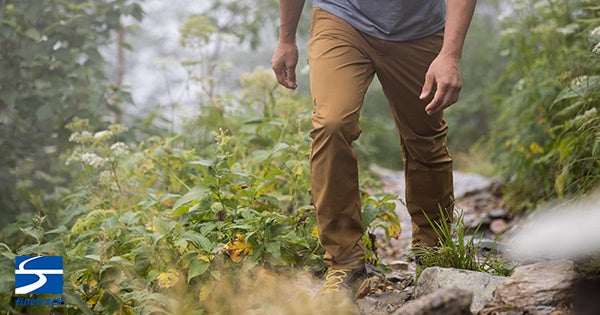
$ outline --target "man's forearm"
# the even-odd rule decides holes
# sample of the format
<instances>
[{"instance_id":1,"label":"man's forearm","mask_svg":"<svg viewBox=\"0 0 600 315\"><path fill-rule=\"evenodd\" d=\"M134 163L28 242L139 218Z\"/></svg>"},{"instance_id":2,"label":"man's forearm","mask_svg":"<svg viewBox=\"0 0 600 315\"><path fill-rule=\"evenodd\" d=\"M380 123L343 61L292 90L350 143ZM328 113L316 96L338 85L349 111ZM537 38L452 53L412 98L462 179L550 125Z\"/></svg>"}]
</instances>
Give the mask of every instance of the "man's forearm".
<instances>
[{"instance_id":1,"label":"man's forearm","mask_svg":"<svg viewBox=\"0 0 600 315\"><path fill-rule=\"evenodd\" d=\"M295 42L296 37L296 33L299 21L305 1L306 0L279 0L280 18L280 28L279 41L287 43Z\"/></svg>"},{"instance_id":2,"label":"man's forearm","mask_svg":"<svg viewBox=\"0 0 600 315\"><path fill-rule=\"evenodd\" d=\"M445 54L460 59L462 55L462 51L467 32L472 19L473 14L476 4L476 0L447 0L446 27L445 25L444 42L440 54Z\"/></svg>"}]
</instances>

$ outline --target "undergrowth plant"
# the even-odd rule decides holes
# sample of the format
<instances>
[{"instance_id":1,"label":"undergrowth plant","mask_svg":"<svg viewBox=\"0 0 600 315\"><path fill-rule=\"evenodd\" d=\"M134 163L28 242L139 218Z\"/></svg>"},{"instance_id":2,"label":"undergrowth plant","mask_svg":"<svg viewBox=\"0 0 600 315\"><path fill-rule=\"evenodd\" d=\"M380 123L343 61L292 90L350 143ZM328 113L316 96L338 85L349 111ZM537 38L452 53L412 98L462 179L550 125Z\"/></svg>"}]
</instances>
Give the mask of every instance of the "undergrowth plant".
<instances>
[{"instance_id":1,"label":"undergrowth plant","mask_svg":"<svg viewBox=\"0 0 600 315\"><path fill-rule=\"evenodd\" d=\"M477 241L483 237L480 233L481 223L473 229L470 228L464 223L462 211L458 214L453 223L448 222L443 210L440 208L440 221L433 222L426 213L425 215L430 225L434 230L438 238L438 245L431 247L420 247L414 250L414 255L418 261L417 268L417 278L425 268L437 266L438 267L452 268L476 271L487 272L500 275L508 275L512 272L513 266L500 259L495 259L492 255L494 248L490 249L485 256L481 255L482 251Z\"/></svg>"},{"instance_id":2,"label":"undergrowth plant","mask_svg":"<svg viewBox=\"0 0 600 315\"><path fill-rule=\"evenodd\" d=\"M600 183L600 66L600 10L597 1L587 0L564 1L560 0L515 0L513 11L503 19L502 46L500 53L507 61L504 74L499 78L496 99L501 113L491 134L493 158L507 180L505 195L510 207L517 210L530 209L551 200L576 198L593 191Z\"/></svg>"},{"instance_id":3,"label":"undergrowth plant","mask_svg":"<svg viewBox=\"0 0 600 315\"><path fill-rule=\"evenodd\" d=\"M5 244L0 243L1 292L0 303L10 308L14 280L12 271L15 255L62 255L64 262L64 305L51 310L67 314L201 314L207 304L214 304L213 288L223 279L235 272L248 275L251 280L258 269L277 271L305 269L318 274L324 267L321 258L323 251L317 240L315 216L310 196L308 157L310 142L306 121L310 116L303 99L277 88L272 74L266 76L260 68L245 81L246 92L258 97L230 98L225 100L238 103L216 116L201 116L192 122L201 129L207 125L221 125L210 133L212 144L194 138L198 132L162 137L152 137L140 143L123 143L119 136L127 129L117 124L100 131L89 130L88 121L75 119L70 125L72 148L64 152L63 159L78 176L69 195L64 199L60 225L56 227L44 221L43 214L13 225ZM400 227L391 195L370 195L363 191L365 226L368 230L383 229L388 237L399 236ZM370 238L368 247L374 250L380 240ZM368 172L363 174L363 183L369 182ZM377 257L371 252L371 263L377 263ZM9 309L17 314L25 309ZM40 309L39 315L49 310Z\"/></svg>"}]
</instances>

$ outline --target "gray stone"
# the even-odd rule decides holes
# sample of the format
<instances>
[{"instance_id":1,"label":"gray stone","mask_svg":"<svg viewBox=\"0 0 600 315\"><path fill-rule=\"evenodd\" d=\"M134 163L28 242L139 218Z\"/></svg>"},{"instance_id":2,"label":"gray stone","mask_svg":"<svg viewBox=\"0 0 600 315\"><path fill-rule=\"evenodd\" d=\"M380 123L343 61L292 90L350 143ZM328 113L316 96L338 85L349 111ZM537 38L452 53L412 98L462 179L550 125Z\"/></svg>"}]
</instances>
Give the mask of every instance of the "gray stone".
<instances>
[{"instance_id":1,"label":"gray stone","mask_svg":"<svg viewBox=\"0 0 600 315\"><path fill-rule=\"evenodd\" d=\"M407 271L410 263L402 260L393 260L395 261L391 261L388 263L388 267L392 270L397 271Z\"/></svg>"},{"instance_id":2,"label":"gray stone","mask_svg":"<svg viewBox=\"0 0 600 315\"><path fill-rule=\"evenodd\" d=\"M454 181L454 190L455 198L460 198L466 195L471 192L475 191L482 190L490 186L494 182L490 179L477 174L469 173L465 173L457 171L454 171L453 177Z\"/></svg>"},{"instance_id":3,"label":"gray stone","mask_svg":"<svg viewBox=\"0 0 600 315\"><path fill-rule=\"evenodd\" d=\"M488 214L489 217L493 219L508 219L509 217L509 212L507 208L505 207L501 207L503 208L497 208L493 210L491 210Z\"/></svg>"},{"instance_id":4,"label":"gray stone","mask_svg":"<svg viewBox=\"0 0 600 315\"><path fill-rule=\"evenodd\" d=\"M419 278L416 288L416 298L436 291L441 288L452 286L467 290L473 293L473 302L471 305L471 311L475 313L482 309L485 304L492 299L493 292L500 283L505 280L505 277L495 276L487 273L448 268L432 267L424 270Z\"/></svg>"},{"instance_id":5,"label":"gray stone","mask_svg":"<svg viewBox=\"0 0 600 315\"><path fill-rule=\"evenodd\" d=\"M572 302L572 288L577 276L573 262L566 260L541 262L516 268L511 277L506 279L496 290L491 301L478 313L482 315L497 314L499 310L509 310L520 311L529 314L558 314L562 312L567 312Z\"/></svg>"},{"instance_id":6,"label":"gray stone","mask_svg":"<svg viewBox=\"0 0 600 315\"><path fill-rule=\"evenodd\" d=\"M406 304L396 311L393 315L471 315L470 306L472 301L473 295L471 291L457 287L444 287L430 294L421 297Z\"/></svg>"},{"instance_id":7,"label":"gray stone","mask_svg":"<svg viewBox=\"0 0 600 315\"><path fill-rule=\"evenodd\" d=\"M393 312L406 302L408 298L407 294L404 292L393 291L390 291L378 294L369 295L363 299L359 299L356 303L360 314L364 314L375 315L383 314L387 315Z\"/></svg>"}]
</instances>

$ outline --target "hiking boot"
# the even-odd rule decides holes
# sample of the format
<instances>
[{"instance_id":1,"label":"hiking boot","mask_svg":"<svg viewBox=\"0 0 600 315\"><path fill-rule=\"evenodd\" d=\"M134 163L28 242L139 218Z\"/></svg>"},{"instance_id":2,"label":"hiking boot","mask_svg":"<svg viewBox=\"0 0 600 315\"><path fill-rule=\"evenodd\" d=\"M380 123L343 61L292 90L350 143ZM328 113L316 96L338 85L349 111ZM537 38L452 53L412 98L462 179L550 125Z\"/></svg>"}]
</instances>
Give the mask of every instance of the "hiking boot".
<instances>
[{"instance_id":1,"label":"hiking boot","mask_svg":"<svg viewBox=\"0 0 600 315\"><path fill-rule=\"evenodd\" d=\"M338 269L329 269L326 274L321 295L344 293L350 293L355 300L362 298L368 294L370 290L370 283L365 266L357 269L340 268Z\"/></svg>"}]
</instances>

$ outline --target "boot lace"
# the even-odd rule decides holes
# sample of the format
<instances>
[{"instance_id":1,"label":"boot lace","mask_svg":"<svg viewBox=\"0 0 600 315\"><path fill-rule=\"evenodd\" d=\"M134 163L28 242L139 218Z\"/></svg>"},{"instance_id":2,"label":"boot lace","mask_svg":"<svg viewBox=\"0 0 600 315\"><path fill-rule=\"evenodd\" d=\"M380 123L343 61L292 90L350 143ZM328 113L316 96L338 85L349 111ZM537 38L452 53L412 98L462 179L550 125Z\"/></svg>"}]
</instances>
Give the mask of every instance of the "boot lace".
<instances>
[{"instance_id":1,"label":"boot lace","mask_svg":"<svg viewBox=\"0 0 600 315\"><path fill-rule=\"evenodd\" d=\"M323 289L322 294L341 292L341 286L344 282L344 280L348 275L348 273L352 270L348 269L336 269L328 271L326 276L325 281L323 285Z\"/></svg>"}]
</instances>

